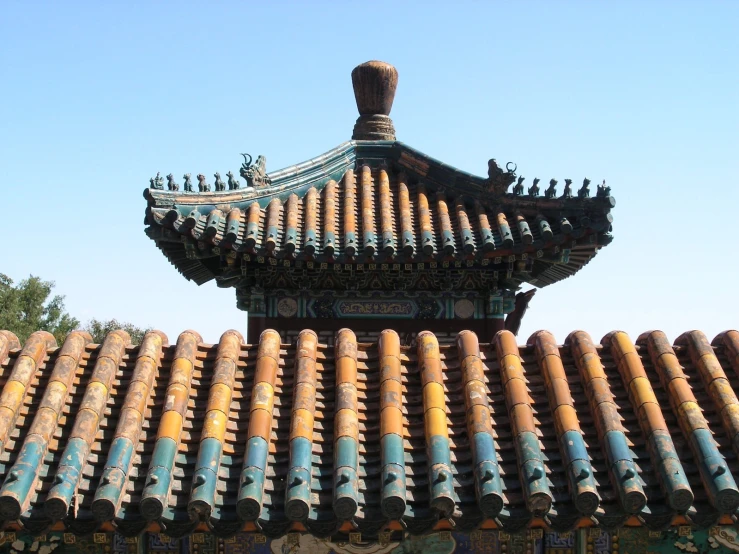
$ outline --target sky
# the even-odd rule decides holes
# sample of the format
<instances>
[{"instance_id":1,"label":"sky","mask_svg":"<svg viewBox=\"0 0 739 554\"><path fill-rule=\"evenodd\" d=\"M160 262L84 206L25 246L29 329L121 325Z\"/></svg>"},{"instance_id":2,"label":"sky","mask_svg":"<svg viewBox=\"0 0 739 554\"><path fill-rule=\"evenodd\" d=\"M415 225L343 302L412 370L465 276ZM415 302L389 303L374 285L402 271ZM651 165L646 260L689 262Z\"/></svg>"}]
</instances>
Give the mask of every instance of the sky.
<instances>
[{"instance_id":1,"label":"sky","mask_svg":"<svg viewBox=\"0 0 739 554\"><path fill-rule=\"evenodd\" d=\"M349 139L357 114L350 79L352 67L374 58L393 63L399 72L399 86L391 114L400 141L458 168L484 177L488 158L515 162L529 184L533 178L606 181L618 203L612 213L615 240L574 277L538 291L523 322L519 343L538 329L549 329L561 343L572 330L585 329L597 340L610 330L625 330L634 338L644 331L661 328L672 340L685 331L701 328L711 340L718 332L739 327L739 253L735 237L739 228L739 2L577 2L573 1L471 2L165 2L49 3L4 1L0 12L0 209L3 213L0 271L19 281L31 274L54 281L71 314L82 320L112 318L162 330L174 341L181 331L193 327L210 343L231 327L246 333L246 314L236 309L234 289L218 289L213 281L199 287L181 277L144 233L145 190L152 175L238 171L241 152L266 155L268 172L314 157Z\"/></svg>"}]
</instances>

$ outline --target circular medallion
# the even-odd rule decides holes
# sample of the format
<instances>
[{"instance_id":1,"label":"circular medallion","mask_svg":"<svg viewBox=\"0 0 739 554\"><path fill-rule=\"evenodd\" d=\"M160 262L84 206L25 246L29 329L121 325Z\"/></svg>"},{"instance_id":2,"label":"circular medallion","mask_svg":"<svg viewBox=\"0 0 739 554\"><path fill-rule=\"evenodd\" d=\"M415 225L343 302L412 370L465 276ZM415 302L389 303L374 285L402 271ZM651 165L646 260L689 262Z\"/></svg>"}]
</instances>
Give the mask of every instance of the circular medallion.
<instances>
[{"instance_id":1,"label":"circular medallion","mask_svg":"<svg viewBox=\"0 0 739 554\"><path fill-rule=\"evenodd\" d=\"M277 310L278 314L282 317L292 317L296 315L298 307L297 301L292 298L284 298L279 300L277 306Z\"/></svg>"},{"instance_id":2,"label":"circular medallion","mask_svg":"<svg viewBox=\"0 0 739 554\"><path fill-rule=\"evenodd\" d=\"M468 319L474 315L474 306L473 302L467 299L462 299L455 302L454 309L455 314L458 318L463 319Z\"/></svg>"}]
</instances>

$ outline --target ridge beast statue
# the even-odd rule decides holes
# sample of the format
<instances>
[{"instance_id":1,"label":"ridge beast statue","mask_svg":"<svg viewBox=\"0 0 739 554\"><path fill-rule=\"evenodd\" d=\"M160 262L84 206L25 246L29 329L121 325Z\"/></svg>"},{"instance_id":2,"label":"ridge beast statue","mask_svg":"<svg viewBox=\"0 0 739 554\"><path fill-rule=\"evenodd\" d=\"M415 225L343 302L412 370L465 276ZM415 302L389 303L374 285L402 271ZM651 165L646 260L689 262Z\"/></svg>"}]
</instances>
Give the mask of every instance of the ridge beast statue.
<instances>
[{"instance_id":1,"label":"ridge beast statue","mask_svg":"<svg viewBox=\"0 0 739 554\"><path fill-rule=\"evenodd\" d=\"M167 175L167 182L168 190L173 191L179 191L179 184L175 182L174 178L172 173L171 173Z\"/></svg>"},{"instance_id":2,"label":"ridge beast statue","mask_svg":"<svg viewBox=\"0 0 739 554\"><path fill-rule=\"evenodd\" d=\"M253 157L248 154L243 153L241 154L244 158L240 171L240 176L244 178L247 182L247 187L252 187L259 188L271 185L271 180L266 173L266 158L262 155L258 155L256 162L252 163Z\"/></svg>"},{"instance_id":3,"label":"ridge beast statue","mask_svg":"<svg viewBox=\"0 0 739 554\"><path fill-rule=\"evenodd\" d=\"M606 184L604 179L602 185L597 185L597 192L596 196L602 198L604 198L610 196L611 189L610 186L605 185Z\"/></svg>"},{"instance_id":4,"label":"ridge beast statue","mask_svg":"<svg viewBox=\"0 0 739 554\"><path fill-rule=\"evenodd\" d=\"M556 179L552 178L549 183L549 187L545 190L545 196L547 199L551 199L556 197L556 186L558 182Z\"/></svg>"},{"instance_id":5,"label":"ridge beast statue","mask_svg":"<svg viewBox=\"0 0 739 554\"><path fill-rule=\"evenodd\" d=\"M159 190L163 190L164 186L164 181L160 174L160 172L157 172L156 177L150 179L150 188Z\"/></svg>"},{"instance_id":6,"label":"ridge beast statue","mask_svg":"<svg viewBox=\"0 0 739 554\"><path fill-rule=\"evenodd\" d=\"M231 190L237 190L240 188L240 184L238 180L234 176L234 174L230 171L228 171L226 175L227 175L228 181L228 189Z\"/></svg>"},{"instance_id":7,"label":"ridge beast statue","mask_svg":"<svg viewBox=\"0 0 739 554\"><path fill-rule=\"evenodd\" d=\"M587 178L586 177L583 181L583 185L582 186L578 191L578 198L585 198L589 197L590 194L589 185L591 181Z\"/></svg>"},{"instance_id":8,"label":"ridge beast statue","mask_svg":"<svg viewBox=\"0 0 739 554\"><path fill-rule=\"evenodd\" d=\"M491 194L496 195L500 195L505 193L510 185L516 181L516 172L517 166L511 162L507 162L505 171L499 167L495 159L490 159L488 163L488 170L487 191Z\"/></svg>"},{"instance_id":9,"label":"ridge beast statue","mask_svg":"<svg viewBox=\"0 0 739 554\"><path fill-rule=\"evenodd\" d=\"M211 190L211 186L206 181L206 177L202 174L198 174L197 176L198 182L198 186L199 192L210 192Z\"/></svg>"},{"instance_id":10,"label":"ridge beast statue","mask_svg":"<svg viewBox=\"0 0 739 554\"><path fill-rule=\"evenodd\" d=\"M526 179L523 177L518 177L518 181L514 187L514 194L518 196L519 196L523 195L524 191L523 181Z\"/></svg>"},{"instance_id":11,"label":"ridge beast statue","mask_svg":"<svg viewBox=\"0 0 739 554\"><path fill-rule=\"evenodd\" d=\"M565 179L565 188L563 192L563 198L571 198L572 196L572 188L571 190L572 179Z\"/></svg>"},{"instance_id":12,"label":"ridge beast statue","mask_svg":"<svg viewBox=\"0 0 739 554\"><path fill-rule=\"evenodd\" d=\"M528 191L529 195L535 197L539 195L540 193L540 188L538 184L541 180L538 178L533 179L533 183L532 187L529 187Z\"/></svg>"},{"instance_id":13,"label":"ridge beast statue","mask_svg":"<svg viewBox=\"0 0 739 554\"><path fill-rule=\"evenodd\" d=\"M219 171L214 174L215 181L214 185L216 191L224 191L225 189L225 184L222 180Z\"/></svg>"}]
</instances>

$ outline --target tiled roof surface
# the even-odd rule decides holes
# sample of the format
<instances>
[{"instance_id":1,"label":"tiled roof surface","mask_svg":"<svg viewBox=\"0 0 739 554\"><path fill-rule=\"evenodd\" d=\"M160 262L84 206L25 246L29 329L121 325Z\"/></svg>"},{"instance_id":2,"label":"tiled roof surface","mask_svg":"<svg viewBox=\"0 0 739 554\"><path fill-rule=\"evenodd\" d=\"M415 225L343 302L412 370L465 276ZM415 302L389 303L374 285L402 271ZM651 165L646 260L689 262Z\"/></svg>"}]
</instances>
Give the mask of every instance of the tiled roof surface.
<instances>
[{"instance_id":1,"label":"tiled roof surface","mask_svg":"<svg viewBox=\"0 0 739 554\"><path fill-rule=\"evenodd\" d=\"M507 330L497 333L492 343L480 343L473 333L462 330L455 345L439 346L433 333L420 333L415 346L401 346L395 331L384 331L378 343L357 343L352 330L339 331L333 348L319 343L313 331L303 331L296 344L280 344L276 331L264 331L258 345L244 345L238 332L226 331L217 345L203 344L197 332L185 331L172 346L161 332L149 332L140 346L132 346L122 330L109 334L102 345L93 345L85 333L73 332L59 348L49 333L36 332L21 346L12 334L0 331L0 518L40 532L56 521L80 534L112 522L121 533L134 534L156 522L170 535L177 537L207 525L224 536L253 524L272 537L302 527L317 535L329 535L349 524L369 539L391 520L401 520L411 533L422 533L452 521L460 533L492 522L510 532L534 522L562 531L591 522L610 529L628 522L659 529L683 517L696 526L708 526L739 508L737 452L739 448L739 332L724 332L711 342L699 331L684 333L673 346L660 331L644 333L635 343L622 331L608 334L599 346L585 331L572 332L560 347L550 332L537 332L521 347Z\"/></svg>"},{"instance_id":2,"label":"tiled roof surface","mask_svg":"<svg viewBox=\"0 0 739 554\"><path fill-rule=\"evenodd\" d=\"M364 143L353 141L308 163L273 173L269 187L217 192L194 193L148 189L147 233L185 276L201 284L219 275L224 264L208 263L207 257L223 257L228 253L278 258L288 263L309 260L345 263L386 262L415 262L465 260L478 263L526 253L530 262L528 283L544 286L576 273L603 246L610 242L611 209L615 203L605 190L596 197L546 195L533 191L492 195L486 191L486 180L449 167L398 142ZM556 255L563 249L572 250L568 260Z\"/></svg>"}]
</instances>

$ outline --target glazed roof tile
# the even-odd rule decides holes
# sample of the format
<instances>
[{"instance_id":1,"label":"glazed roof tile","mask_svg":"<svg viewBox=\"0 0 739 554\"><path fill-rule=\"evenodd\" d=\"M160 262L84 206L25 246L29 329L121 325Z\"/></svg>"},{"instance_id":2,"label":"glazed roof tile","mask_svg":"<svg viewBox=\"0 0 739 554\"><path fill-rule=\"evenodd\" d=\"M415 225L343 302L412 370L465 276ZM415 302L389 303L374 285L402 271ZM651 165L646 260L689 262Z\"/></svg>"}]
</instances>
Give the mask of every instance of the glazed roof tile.
<instances>
[{"instance_id":1,"label":"glazed roof tile","mask_svg":"<svg viewBox=\"0 0 739 554\"><path fill-rule=\"evenodd\" d=\"M224 264L208 262L208 258L247 257L275 258L288 265L306 261L338 263L405 263L460 260L474 264L523 254L534 260L526 281L537 286L547 285L575 273L611 240L611 210L616 202L604 188L593 198L584 190L579 196L548 194L540 197L539 192L518 187L516 193L492 193L489 181L451 168L396 141L351 141L315 160L270 174L271 183L268 187L197 193L147 189L147 233L182 274L200 284L221 275ZM565 249L573 254L566 260L556 254Z\"/></svg>"},{"instance_id":2,"label":"glazed roof tile","mask_svg":"<svg viewBox=\"0 0 739 554\"><path fill-rule=\"evenodd\" d=\"M554 178L544 191L536 178L528 189L511 162L502 169L494 159L488 161L488 178L472 175L437 160L397 141L390 115L399 75L392 65L372 60L355 68L351 75L359 114L351 140L318 157L272 173L266 173L266 159L260 155L255 162L247 153L239 173L247 182L247 188L229 171L227 185L216 172L213 187L204 174L197 174L197 187L186 173L182 191L171 173L165 190L164 179L157 174L144 194L148 202L145 221L147 234L184 276L200 284L216 278L221 286L237 285L240 274L246 275L246 266L263 263L303 269L303 263L339 264L390 263L407 264L409 269L426 269L414 263L447 262L472 267L487 265L486 271L497 272L504 262L523 266L504 271L517 274L506 278L505 288L517 288L523 281L542 287L574 274L611 240L611 209L616 205L608 187L599 184L592 199L587 178L575 193L569 178L559 192Z\"/></svg>"},{"instance_id":3,"label":"glazed roof tile","mask_svg":"<svg viewBox=\"0 0 739 554\"><path fill-rule=\"evenodd\" d=\"M217 345L205 344L195 331L184 331L172 345L161 332L149 332L137 347L122 330L109 334L102 345L92 344L89 335L74 331L59 348L49 333L35 332L22 346L12 334L0 331L0 517L7 523L41 533L57 522L79 535L112 523L121 533L134 534L156 523L173 537L207 526L223 536L255 526L273 537L298 528L326 537L349 525L370 540L389 522L399 520L413 535L453 522L457 530L468 531L493 522L509 532L541 522L559 531L594 523L609 529L636 522L656 530L684 517L696 526L709 526L739 508L739 400L739 331L722 332L712 343L699 331L686 332L672 345L661 331L646 332L635 341L622 332L609 333L598 343L583 331L572 332L561 345L546 331L537 332L522 346L506 330L482 344L472 332L460 331L455 345L439 345L433 333L420 333L415 346L401 346L397 333L386 329L377 343L359 343L350 329L338 332L333 346L320 343L313 331L303 331L295 344L281 344L277 331L264 331L258 344L246 345L237 331L226 331Z\"/></svg>"}]
</instances>

